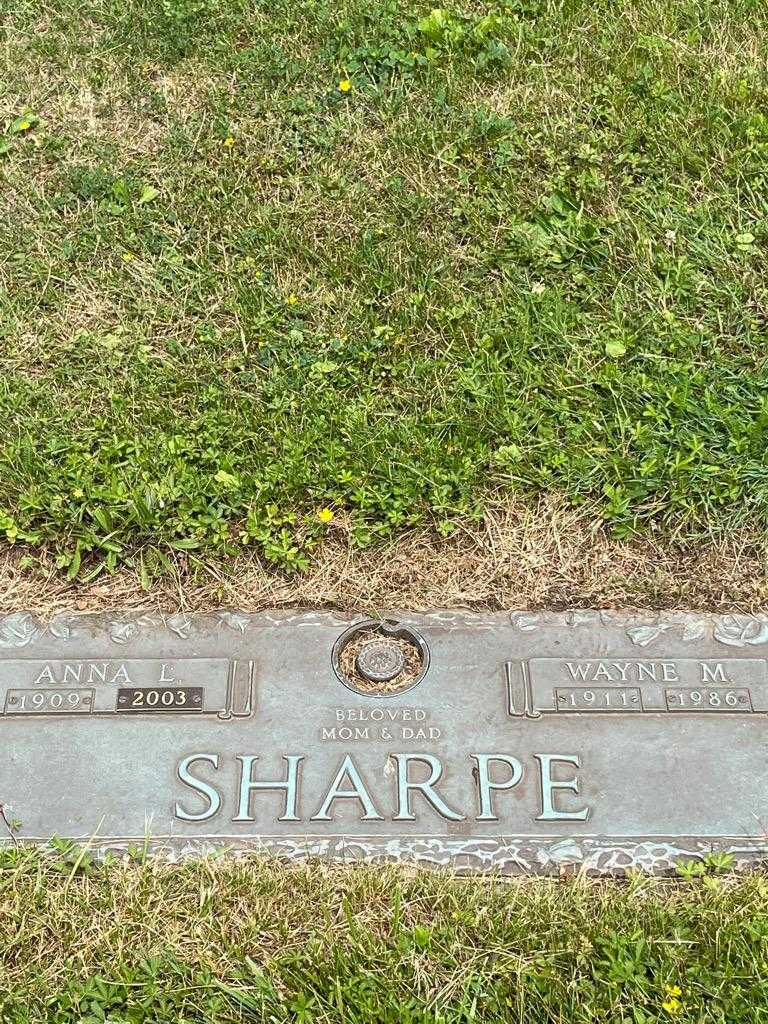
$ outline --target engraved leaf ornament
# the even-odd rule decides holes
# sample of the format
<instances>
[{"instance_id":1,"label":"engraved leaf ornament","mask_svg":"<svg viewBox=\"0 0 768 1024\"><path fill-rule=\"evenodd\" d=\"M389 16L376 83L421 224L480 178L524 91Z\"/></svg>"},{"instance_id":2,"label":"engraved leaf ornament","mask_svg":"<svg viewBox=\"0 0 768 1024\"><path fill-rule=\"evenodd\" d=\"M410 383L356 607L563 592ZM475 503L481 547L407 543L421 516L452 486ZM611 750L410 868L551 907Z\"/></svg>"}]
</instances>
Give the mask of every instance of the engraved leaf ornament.
<instances>
[{"instance_id":1,"label":"engraved leaf ornament","mask_svg":"<svg viewBox=\"0 0 768 1024\"><path fill-rule=\"evenodd\" d=\"M38 632L38 628L30 613L14 613L0 619L0 647L23 647L32 642Z\"/></svg>"},{"instance_id":2,"label":"engraved leaf ornament","mask_svg":"<svg viewBox=\"0 0 768 1024\"><path fill-rule=\"evenodd\" d=\"M714 638L721 643L731 646L740 647L768 643L768 621L749 616L729 615L718 621L714 630Z\"/></svg>"},{"instance_id":3,"label":"engraved leaf ornament","mask_svg":"<svg viewBox=\"0 0 768 1024\"><path fill-rule=\"evenodd\" d=\"M122 645L127 644L138 632L138 627L135 623L131 622L114 621L109 623L109 631L110 639L115 643Z\"/></svg>"},{"instance_id":4,"label":"engraved leaf ornament","mask_svg":"<svg viewBox=\"0 0 768 1024\"><path fill-rule=\"evenodd\" d=\"M658 638L665 630L669 628L669 624L665 623L663 624L643 625L630 628L626 631L632 643L642 647L646 646Z\"/></svg>"}]
</instances>

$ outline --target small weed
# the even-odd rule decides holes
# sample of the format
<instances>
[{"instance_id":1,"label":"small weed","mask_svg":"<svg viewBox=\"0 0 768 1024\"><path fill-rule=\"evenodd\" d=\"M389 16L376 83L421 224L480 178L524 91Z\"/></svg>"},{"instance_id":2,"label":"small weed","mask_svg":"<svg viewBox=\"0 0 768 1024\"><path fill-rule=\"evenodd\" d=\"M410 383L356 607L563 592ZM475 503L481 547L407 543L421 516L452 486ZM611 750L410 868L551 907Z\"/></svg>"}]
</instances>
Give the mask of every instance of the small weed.
<instances>
[{"instance_id":1,"label":"small weed","mask_svg":"<svg viewBox=\"0 0 768 1024\"><path fill-rule=\"evenodd\" d=\"M97 864L92 854L87 847L83 847L71 840L55 836L50 839L50 845L57 855L50 863L51 870L64 874L71 878L77 875L90 875L96 868Z\"/></svg>"},{"instance_id":2,"label":"small weed","mask_svg":"<svg viewBox=\"0 0 768 1024\"><path fill-rule=\"evenodd\" d=\"M674 868L678 876L689 881L709 876L725 874L733 869L735 862L735 856L729 853L721 852L710 852L703 855L701 859L687 859L678 861Z\"/></svg>"}]
</instances>

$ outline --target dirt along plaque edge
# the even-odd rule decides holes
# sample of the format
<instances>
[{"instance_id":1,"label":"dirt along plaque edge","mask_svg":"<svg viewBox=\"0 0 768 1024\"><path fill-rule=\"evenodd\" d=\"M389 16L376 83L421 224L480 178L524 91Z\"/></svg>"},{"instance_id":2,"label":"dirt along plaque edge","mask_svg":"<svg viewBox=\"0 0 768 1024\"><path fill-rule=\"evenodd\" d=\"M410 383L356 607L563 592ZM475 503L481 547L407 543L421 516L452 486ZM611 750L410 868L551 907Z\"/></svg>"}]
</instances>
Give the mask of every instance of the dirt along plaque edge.
<instances>
[{"instance_id":1,"label":"dirt along plaque edge","mask_svg":"<svg viewBox=\"0 0 768 1024\"><path fill-rule=\"evenodd\" d=\"M395 610L379 617L323 612L284 611L259 613L63 615L46 624L21 611L0 618L0 736L4 735L0 796L7 822L23 822L16 836L1 836L3 842L46 842L54 832L90 843L95 852L121 852L142 841L156 854L175 859L226 849L233 857L257 851L287 859L374 860L436 864L464 872L553 873L583 868L593 873L617 873L633 867L656 872L671 871L676 860L727 851L742 869L768 859L768 844L760 825L768 795L763 777L739 769L739 781L753 786L755 825L734 830L623 828L618 835L578 822L578 814L600 800L600 793L590 790L578 750L556 749L534 753L521 764L529 791L538 790L538 806L529 808L530 830L496 828L496 800L511 799L517 763L511 751L467 749L469 771L485 772L474 815L466 805L455 811L456 822L439 810L440 790L409 774L431 741L392 752L407 775L396 779L409 804L387 811L388 826L379 835L381 779L344 777L322 786L337 807L372 805L361 828L328 834L325 817L302 809L303 831L294 834L261 824L245 834L232 827L197 834L174 831L152 815L151 785L157 784L157 805L204 796L212 778L190 774L191 784L179 787L179 764L174 778L144 779L148 802L144 829L108 830L74 814L71 829L26 828L30 792L15 784L36 756L30 742L42 722L54 758L67 765L80 750L68 748L58 715L105 724L115 718L169 723L178 709L166 701L196 701L177 721L195 720L216 731L231 720L252 729L261 698L273 699L282 676L291 679L291 649L318 665L316 678L337 680L348 698L368 700L339 676L338 640L379 623L385 636L413 646L412 671L401 691L377 693L382 706L413 704L434 671L448 679L452 667L434 657L446 648L466 652L456 670L464 673L469 722L483 709L472 706L478 681L503 704L504 721L514 728L562 728L562 722L626 722L635 715L643 719L646 737L655 735L648 723L690 722L689 735L703 722L728 721L731 738L737 721L748 730L761 729L750 766L762 764L762 728L768 725L768 618L762 616L578 611L563 613L404 612ZM157 711L131 714L106 705L119 692L157 701ZM115 800L126 799L125 775L137 766L126 759L114 765ZM185 675L184 662L206 665L203 691ZM22 693L44 696L44 705L20 716L18 705ZM51 703L66 689L88 705L53 708ZM402 660L377 649L371 663L403 669ZM423 809L408 820L411 795L433 815L421 830ZM285 653L264 673L264 644ZM151 663L155 675L133 678L129 663ZM35 686L20 685L18 664L33 671ZM555 760L534 783L535 758ZM478 825L483 813L494 822L495 834L484 834ZM564 664L574 678L570 691L558 673ZM111 680L106 665L129 665ZM542 797L550 800L551 820L541 808ZM37 821L45 821L48 810L36 806ZM291 701L302 694L295 678ZM508 777L488 773L506 766ZM730 751L722 749L726 775ZM453 680L453 697L463 692ZM498 708L492 726L499 731ZM348 765L356 768L353 748Z\"/></svg>"}]
</instances>

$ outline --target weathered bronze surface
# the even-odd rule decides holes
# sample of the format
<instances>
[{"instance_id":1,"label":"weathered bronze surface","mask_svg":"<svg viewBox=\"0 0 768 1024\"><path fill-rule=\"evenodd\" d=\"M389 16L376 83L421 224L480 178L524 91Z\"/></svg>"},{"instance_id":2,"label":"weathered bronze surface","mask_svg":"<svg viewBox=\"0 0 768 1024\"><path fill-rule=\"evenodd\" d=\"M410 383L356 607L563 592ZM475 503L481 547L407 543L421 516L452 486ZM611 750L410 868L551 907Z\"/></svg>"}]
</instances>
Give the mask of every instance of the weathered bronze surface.
<instances>
[{"instance_id":1,"label":"weathered bronze surface","mask_svg":"<svg viewBox=\"0 0 768 1024\"><path fill-rule=\"evenodd\" d=\"M676 859L727 849L744 865L768 855L768 620L743 616L631 615L585 611L565 614L388 613L380 621L325 613L185 616L71 616L44 626L21 612L0 620L0 798L5 842L68 836L116 851L147 838L153 849L174 857L218 849L259 850L293 858L424 860L465 870L556 871L569 867L609 872L632 866L668 871Z\"/></svg>"}]
</instances>

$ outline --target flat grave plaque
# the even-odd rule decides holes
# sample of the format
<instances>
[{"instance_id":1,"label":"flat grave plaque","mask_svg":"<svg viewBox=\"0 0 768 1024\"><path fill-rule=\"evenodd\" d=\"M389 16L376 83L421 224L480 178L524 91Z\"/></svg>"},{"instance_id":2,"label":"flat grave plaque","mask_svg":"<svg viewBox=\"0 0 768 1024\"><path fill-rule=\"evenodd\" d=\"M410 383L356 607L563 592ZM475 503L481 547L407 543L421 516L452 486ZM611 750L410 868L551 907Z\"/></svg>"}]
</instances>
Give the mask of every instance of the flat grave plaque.
<instances>
[{"instance_id":1,"label":"flat grave plaque","mask_svg":"<svg viewBox=\"0 0 768 1024\"><path fill-rule=\"evenodd\" d=\"M0 841L46 841L56 834L116 852L144 842L170 858L219 850L264 852L290 858L419 860L470 871L555 872L579 868L608 873L627 869L670 870L677 859L726 850L744 867L768 856L768 619L744 616L642 615L589 611L560 614L388 613L377 620L331 613L223 613L199 616L73 616L42 624L22 612L0 619Z\"/></svg>"}]
</instances>

